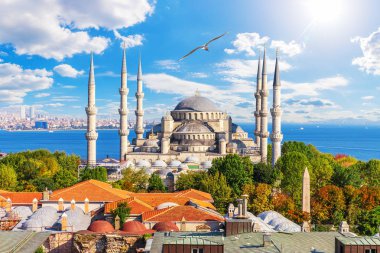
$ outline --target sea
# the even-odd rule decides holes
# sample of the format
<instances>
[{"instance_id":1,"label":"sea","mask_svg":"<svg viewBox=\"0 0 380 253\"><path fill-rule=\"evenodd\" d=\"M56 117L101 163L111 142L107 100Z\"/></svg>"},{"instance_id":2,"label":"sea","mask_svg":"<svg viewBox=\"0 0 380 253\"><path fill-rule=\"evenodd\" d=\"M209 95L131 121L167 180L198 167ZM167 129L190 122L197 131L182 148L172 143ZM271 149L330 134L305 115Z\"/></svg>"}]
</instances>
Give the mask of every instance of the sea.
<instances>
[{"instance_id":1,"label":"sea","mask_svg":"<svg viewBox=\"0 0 380 253\"><path fill-rule=\"evenodd\" d=\"M282 128L284 136L284 141L301 141L315 146L322 152L334 154L345 154L355 157L360 160L367 161L371 159L380 159L380 126L363 126L331 125L311 125L289 124L283 124ZM82 159L86 159L86 147L85 130L56 130L52 132L46 131L8 131L0 130L0 152L11 153L28 150L45 149L52 151L64 151L68 154L78 154ZM119 158L119 140L118 131L116 130L98 130L99 135L97 143L97 158L102 159L108 157ZM248 132L250 137L253 137L254 124L239 124L243 129ZM132 129L129 135L130 142L136 136Z\"/></svg>"}]
</instances>

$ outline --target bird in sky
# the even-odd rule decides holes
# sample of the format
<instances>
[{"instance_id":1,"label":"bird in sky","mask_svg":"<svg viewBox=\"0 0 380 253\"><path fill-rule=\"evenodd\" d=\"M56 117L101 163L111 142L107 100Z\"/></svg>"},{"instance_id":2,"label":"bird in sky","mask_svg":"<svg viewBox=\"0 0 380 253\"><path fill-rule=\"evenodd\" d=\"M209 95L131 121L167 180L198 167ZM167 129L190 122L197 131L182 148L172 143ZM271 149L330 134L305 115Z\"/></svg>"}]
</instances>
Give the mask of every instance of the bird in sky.
<instances>
[{"instance_id":1,"label":"bird in sky","mask_svg":"<svg viewBox=\"0 0 380 253\"><path fill-rule=\"evenodd\" d=\"M180 61L192 54L196 51L200 49L202 49L206 51L209 51L209 49L208 45L212 42L222 37L228 33L226 31L225 33L214 38L209 41L203 45L197 47L181 58L178 60Z\"/></svg>"}]
</instances>

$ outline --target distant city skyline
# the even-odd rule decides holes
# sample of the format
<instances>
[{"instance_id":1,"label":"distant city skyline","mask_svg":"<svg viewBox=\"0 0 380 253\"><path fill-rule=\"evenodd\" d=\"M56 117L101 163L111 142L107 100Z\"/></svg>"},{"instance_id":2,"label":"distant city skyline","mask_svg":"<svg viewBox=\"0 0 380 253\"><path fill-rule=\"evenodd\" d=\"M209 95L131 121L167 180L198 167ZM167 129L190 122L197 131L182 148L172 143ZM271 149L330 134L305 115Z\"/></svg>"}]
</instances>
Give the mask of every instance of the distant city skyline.
<instances>
[{"instance_id":1,"label":"distant city skyline","mask_svg":"<svg viewBox=\"0 0 380 253\"><path fill-rule=\"evenodd\" d=\"M128 96L128 107L130 111L135 110L136 75L139 52L142 58L145 119L152 120L173 109L182 98L192 95L197 91L210 97L237 122L254 122L255 78L259 53L265 43L268 50L268 87L272 87L275 51L279 49L283 97L283 121L288 123L305 122L349 124L380 124L380 22L377 12L380 4L373 0L358 1L326 0L253 1L241 0L235 2L210 0L198 5L177 0L139 1L134 2L114 0L95 0L91 6L75 2L52 1L48 3L38 0L32 4L28 1L1 2L0 39L0 111L20 112L20 106L33 107L35 114L64 115L86 118L85 108L87 101L87 82L91 50L94 54L97 105L100 117L118 118L121 59L122 55L121 45L124 40L127 46ZM212 43L209 52L199 51L180 62L176 61L195 47L224 32L229 32L226 36ZM87 13L85 18L79 13ZM270 108L272 98L268 98ZM135 117L128 116L133 122ZM26 114L32 113L28 108Z\"/></svg>"}]
</instances>

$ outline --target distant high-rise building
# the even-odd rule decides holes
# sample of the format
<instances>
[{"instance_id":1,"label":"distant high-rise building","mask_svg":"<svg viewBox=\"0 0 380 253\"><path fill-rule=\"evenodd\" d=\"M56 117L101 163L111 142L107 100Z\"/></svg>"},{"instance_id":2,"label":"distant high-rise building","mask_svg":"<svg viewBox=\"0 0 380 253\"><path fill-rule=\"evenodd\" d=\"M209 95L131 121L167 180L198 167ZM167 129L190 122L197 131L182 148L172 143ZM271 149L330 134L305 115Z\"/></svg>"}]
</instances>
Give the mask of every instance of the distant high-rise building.
<instances>
[{"instance_id":1,"label":"distant high-rise building","mask_svg":"<svg viewBox=\"0 0 380 253\"><path fill-rule=\"evenodd\" d=\"M30 119L34 119L35 117L35 110L34 106L30 106L29 111L29 117Z\"/></svg>"},{"instance_id":2,"label":"distant high-rise building","mask_svg":"<svg viewBox=\"0 0 380 253\"><path fill-rule=\"evenodd\" d=\"M26 113L25 106L21 105L23 106L20 106L20 119L25 119L26 117Z\"/></svg>"}]
</instances>

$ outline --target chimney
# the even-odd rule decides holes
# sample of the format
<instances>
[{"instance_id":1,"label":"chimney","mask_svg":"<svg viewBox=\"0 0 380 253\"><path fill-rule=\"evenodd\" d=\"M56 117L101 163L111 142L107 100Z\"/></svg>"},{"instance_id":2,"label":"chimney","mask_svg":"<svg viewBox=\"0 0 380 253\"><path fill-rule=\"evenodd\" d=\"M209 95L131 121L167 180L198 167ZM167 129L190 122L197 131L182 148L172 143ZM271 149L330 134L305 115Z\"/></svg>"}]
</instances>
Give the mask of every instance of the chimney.
<instances>
[{"instance_id":1,"label":"chimney","mask_svg":"<svg viewBox=\"0 0 380 253\"><path fill-rule=\"evenodd\" d=\"M46 187L45 191L43 191L43 199L44 201L48 201L50 197L50 193Z\"/></svg>"},{"instance_id":2,"label":"chimney","mask_svg":"<svg viewBox=\"0 0 380 253\"><path fill-rule=\"evenodd\" d=\"M271 234L267 233L263 234L263 247L267 247L272 245L271 240Z\"/></svg>"},{"instance_id":3,"label":"chimney","mask_svg":"<svg viewBox=\"0 0 380 253\"><path fill-rule=\"evenodd\" d=\"M38 208L38 201L35 197L32 202L32 212L35 212Z\"/></svg>"},{"instance_id":4,"label":"chimney","mask_svg":"<svg viewBox=\"0 0 380 253\"><path fill-rule=\"evenodd\" d=\"M309 223L310 222L304 221L302 225L301 230L303 232L310 232L311 230L311 228Z\"/></svg>"},{"instance_id":5,"label":"chimney","mask_svg":"<svg viewBox=\"0 0 380 253\"><path fill-rule=\"evenodd\" d=\"M252 228L252 232L261 232L261 228L260 224L256 221L255 221Z\"/></svg>"},{"instance_id":6,"label":"chimney","mask_svg":"<svg viewBox=\"0 0 380 253\"><path fill-rule=\"evenodd\" d=\"M114 220L115 230L120 230L121 225L120 222L120 217L117 215Z\"/></svg>"},{"instance_id":7,"label":"chimney","mask_svg":"<svg viewBox=\"0 0 380 253\"><path fill-rule=\"evenodd\" d=\"M64 210L64 202L63 198L60 198L58 201L58 210L59 212L63 212Z\"/></svg>"},{"instance_id":8,"label":"chimney","mask_svg":"<svg viewBox=\"0 0 380 253\"><path fill-rule=\"evenodd\" d=\"M247 214L248 197L248 196L249 195L245 194L243 195L242 196L243 201L242 204L242 218L247 218L248 215Z\"/></svg>"},{"instance_id":9,"label":"chimney","mask_svg":"<svg viewBox=\"0 0 380 253\"><path fill-rule=\"evenodd\" d=\"M63 213L61 217L61 231L67 231L67 217L66 213Z\"/></svg>"},{"instance_id":10,"label":"chimney","mask_svg":"<svg viewBox=\"0 0 380 253\"><path fill-rule=\"evenodd\" d=\"M342 221L339 226L339 232L342 233L348 233L349 231L349 226L347 222L346 221Z\"/></svg>"},{"instance_id":11,"label":"chimney","mask_svg":"<svg viewBox=\"0 0 380 253\"><path fill-rule=\"evenodd\" d=\"M242 212L243 206L243 199L237 199L238 207L238 218L242 218L242 216L243 210Z\"/></svg>"},{"instance_id":12,"label":"chimney","mask_svg":"<svg viewBox=\"0 0 380 253\"><path fill-rule=\"evenodd\" d=\"M75 205L76 203L74 199L72 199L71 204L71 210L74 210L75 209Z\"/></svg>"},{"instance_id":13,"label":"chimney","mask_svg":"<svg viewBox=\"0 0 380 253\"><path fill-rule=\"evenodd\" d=\"M229 218L233 218L234 214L235 207L234 206L231 202L228 207L228 216Z\"/></svg>"},{"instance_id":14,"label":"chimney","mask_svg":"<svg viewBox=\"0 0 380 253\"><path fill-rule=\"evenodd\" d=\"M6 205L5 209L7 213L11 212L12 202L10 198L8 198L6 202L7 202Z\"/></svg>"},{"instance_id":15,"label":"chimney","mask_svg":"<svg viewBox=\"0 0 380 253\"><path fill-rule=\"evenodd\" d=\"M86 214L89 213L89 199L86 197L85 201L83 202L85 202L84 205L84 211Z\"/></svg>"}]
</instances>

